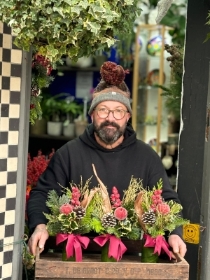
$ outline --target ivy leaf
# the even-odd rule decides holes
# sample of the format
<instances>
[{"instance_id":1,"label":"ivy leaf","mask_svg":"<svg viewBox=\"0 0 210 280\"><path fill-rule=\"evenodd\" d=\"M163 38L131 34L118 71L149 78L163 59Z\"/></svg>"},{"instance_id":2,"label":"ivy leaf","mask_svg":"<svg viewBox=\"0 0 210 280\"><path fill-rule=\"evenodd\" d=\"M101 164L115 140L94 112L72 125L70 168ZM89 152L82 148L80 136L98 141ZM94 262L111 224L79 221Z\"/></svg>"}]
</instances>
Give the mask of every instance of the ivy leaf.
<instances>
[{"instance_id":1,"label":"ivy leaf","mask_svg":"<svg viewBox=\"0 0 210 280\"><path fill-rule=\"evenodd\" d=\"M90 0L85 0L81 1L77 0L38 0L34 1L28 0L22 1L10 0L10 1L0 1L0 21L10 25L16 37L15 44L20 48L28 51L32 45L37 51L46 55L53 62L60 60L63 55L68 55L71 59L76 60L80 57L94 55L98 49L104 50L114 44L116 35L121 34L126 38L127 34L132 33L133 24L136 18L140 13L140 9L138 6L138 0L124 0L123 2L119 0L100 0L100 2ZM104 41L104 37L110 38ZM76 36L74 35L80 33Z\"/></svg>"}]
</instances>

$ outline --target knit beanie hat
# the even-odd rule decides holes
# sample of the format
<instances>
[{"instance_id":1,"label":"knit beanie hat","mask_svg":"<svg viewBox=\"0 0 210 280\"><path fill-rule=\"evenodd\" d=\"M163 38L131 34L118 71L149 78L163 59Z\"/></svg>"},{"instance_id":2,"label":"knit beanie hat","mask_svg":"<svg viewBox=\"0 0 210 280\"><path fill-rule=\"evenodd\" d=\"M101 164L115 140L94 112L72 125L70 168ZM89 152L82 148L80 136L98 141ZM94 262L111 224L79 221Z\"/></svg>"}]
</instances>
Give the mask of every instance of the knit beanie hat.
<instances>
[{"instance_id":1,"label":"knit beanie hat","mask_svg":"<svg viewBox=\"0 0 210 280\"><path fill-rule=\"evenodd\" d=\"M104 101L117 101L125 105L130 113L132 114L132 111L130 103L130 94L129 90L124 81L126 73L127 75L128 71L123 69L123 67L113 62L107 61L101 67L100 72L102 79L96 88L93 94L93 97L91 105L88 113L89 113L90 116L96 106L100 103Z\"/></svg>"}]
</instances>

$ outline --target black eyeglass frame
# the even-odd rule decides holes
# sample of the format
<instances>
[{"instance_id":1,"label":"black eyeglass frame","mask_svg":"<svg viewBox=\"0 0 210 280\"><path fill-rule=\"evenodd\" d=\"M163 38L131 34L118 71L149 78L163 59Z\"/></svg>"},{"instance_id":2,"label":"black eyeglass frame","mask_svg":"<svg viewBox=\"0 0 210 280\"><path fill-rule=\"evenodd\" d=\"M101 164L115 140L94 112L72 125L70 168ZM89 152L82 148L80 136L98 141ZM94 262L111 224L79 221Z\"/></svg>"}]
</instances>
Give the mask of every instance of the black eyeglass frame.
<instances>
[{"instance_id":1,"label":"black eyeglass frame","mask_svg":"<svg viewBox=\"0 0 210 280\"><path fill-rule=\"evenodd\" d=\"M129 113L129 111L122 109L116 109L112 110L105 108L95 108L94 111L96 111L99 118L104 119L106 119L109 115L111 111L113 115L113 117L117 120L121 120L125 117L126 113ZM114 114L114 113L116 110L124 112L124 113L123 117L119 118L116 118ZM99 109L105 109L107 112L107 116L105 117L101 117L98 112L101 110Z\"/></svg>"}]
</instances>

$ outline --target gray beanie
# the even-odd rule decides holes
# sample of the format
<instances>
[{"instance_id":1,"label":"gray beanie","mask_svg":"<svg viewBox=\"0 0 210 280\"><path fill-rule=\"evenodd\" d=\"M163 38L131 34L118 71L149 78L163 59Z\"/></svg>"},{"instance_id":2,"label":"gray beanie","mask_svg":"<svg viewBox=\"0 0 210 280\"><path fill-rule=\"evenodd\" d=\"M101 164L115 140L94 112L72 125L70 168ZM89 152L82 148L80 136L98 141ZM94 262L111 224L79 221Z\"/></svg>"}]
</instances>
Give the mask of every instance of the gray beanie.
<instances>
[{"instance_id":1,"label":"gray beanie","mask_svg":"<svg viewBox=\"0 0 210 280\"><path fill-rule=\"evenodd\" d=\"M97 92L93 95L93 99L88 113L90 116L96 106L100 103L104 101L116 101L121 103L125 105L130 113L131 115L132 113L132 111L130 103L130 97L129 93L123 91L115 87L109 87L111 88L106 88L106 89L99 92Z\"/></svg>"}]
</instances>

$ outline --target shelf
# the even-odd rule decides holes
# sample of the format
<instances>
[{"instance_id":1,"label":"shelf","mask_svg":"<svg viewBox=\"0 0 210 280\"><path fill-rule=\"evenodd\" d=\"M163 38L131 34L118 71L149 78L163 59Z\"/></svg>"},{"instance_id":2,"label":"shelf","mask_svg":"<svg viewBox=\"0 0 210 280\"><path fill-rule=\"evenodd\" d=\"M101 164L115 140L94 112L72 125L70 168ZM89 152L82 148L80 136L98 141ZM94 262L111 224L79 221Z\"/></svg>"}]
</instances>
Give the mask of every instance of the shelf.
<instances>
[{"instance_id":1,"label":"shelf","mask_svg":"<svg viewBox=\"0 0 210 280\"><path fill-rule=\"evenodd\" d=\"M85 67L83 68L79 67L75 67L64 65L60 65L62 66L57 66L57 69L55 70L62 71L74 71L89 72L87 71L95 72L99 72L100 70L100 68L98 67Z\"/></svg>"},{"instance_id":2,"label":"shelf","mask_svg":"<svg viewBox=\"0 0 210 280\"><path fill-rule=\"evenodd\" d=\"M66 141L74 139L75 138L73 138L66 136L61 135L59 136L53 136L46 134L40 135L34 134L30 134L29 137L32 138L48 139L57 140L62 140Z\"/></svg>"},{"instance_id":3,"label":"shelf","mask_svg":"<svg viewBox=\"0 0 210 280\"><path fill-rule=\"evenodd\" d=\"M146 89L147 90L158 89L158 86L152 85L154 86L148 85L141 85L137 88L140 89Z\"/></svg>"}]
</instances>

